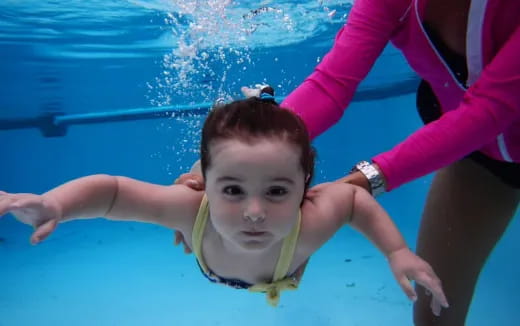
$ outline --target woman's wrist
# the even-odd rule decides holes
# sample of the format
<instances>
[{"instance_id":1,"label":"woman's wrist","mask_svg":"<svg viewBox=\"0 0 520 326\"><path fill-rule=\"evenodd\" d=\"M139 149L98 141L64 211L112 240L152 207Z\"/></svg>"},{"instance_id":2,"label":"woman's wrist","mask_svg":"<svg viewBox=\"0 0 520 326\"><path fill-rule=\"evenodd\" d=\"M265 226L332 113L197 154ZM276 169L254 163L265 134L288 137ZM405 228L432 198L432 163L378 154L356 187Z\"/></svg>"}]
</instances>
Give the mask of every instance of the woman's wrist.
<instances>
[{"instance_id":1,"label":"woman's wrist","mask_svg":"<svg viewBox=\"0 0 520 326\"><path fill-rule=\"evenodd\" d=\"M371 193L375 197L381 194L386 191L386 181L383 174L378 166L374 163L370 163L366 161L361 161L354 166L351 171L351 174L358 174L355 178L357 185L361 186ZM364 181L359 180L357 179L364 178Z\"/></svg>"}]
</instances>

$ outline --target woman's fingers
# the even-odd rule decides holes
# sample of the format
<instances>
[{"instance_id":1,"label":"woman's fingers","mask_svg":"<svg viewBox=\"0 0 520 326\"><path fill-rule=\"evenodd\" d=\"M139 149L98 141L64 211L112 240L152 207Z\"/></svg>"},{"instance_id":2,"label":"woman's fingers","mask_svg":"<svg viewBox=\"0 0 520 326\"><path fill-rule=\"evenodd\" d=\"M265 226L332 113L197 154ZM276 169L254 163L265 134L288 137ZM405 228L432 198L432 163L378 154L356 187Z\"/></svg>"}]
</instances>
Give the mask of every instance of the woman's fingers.
<instances>
[{"instance_id":1,"label":"woman's fingers","mask_svg":"<svg viewBox=\"0 0 520 326\"><path fill-rule=\"evenodd\" d=\"M175 233L175 240L174 242L176 246L182 243L184 249L184 253L188 254L192 253L192 251L187 244L182 233L179 231L177 230L173 233Z\"/></svg>"},{"instance_id":2,"label":"woman's fingers","mask_svg":"<svg viewBox=\"0 0 520 326\"><path fill-rule=\"evenodd\" d=\"M188 179L184 184L189 187L195 190L204 190L204 184L197 180L192 179Z\"/></svg>"},{"instance_id":3,"label":"woman's fingers","mask_svg":"<svg viewBox=\"0 0 520 326\"><path fill-rule=\"evenodd\" d=\"M196 174L188 173L186 173L179 176L179 178L175 180L175 184L182 184L191 188L198 191L203 190L205 185L201 176Z\"/></svg>"},{"instance_id":4,"label":"woman's fingers","mask_svg":"<svg viewBox=\"0 0 520 326\"><path fill-rule=\"evenodd\" d=\"M176 230L175 229L174 236L175 234L175 239L174 243L176 246L183 242L184 240L183 235L180 231Z\"/></svg>"}]
</instances>

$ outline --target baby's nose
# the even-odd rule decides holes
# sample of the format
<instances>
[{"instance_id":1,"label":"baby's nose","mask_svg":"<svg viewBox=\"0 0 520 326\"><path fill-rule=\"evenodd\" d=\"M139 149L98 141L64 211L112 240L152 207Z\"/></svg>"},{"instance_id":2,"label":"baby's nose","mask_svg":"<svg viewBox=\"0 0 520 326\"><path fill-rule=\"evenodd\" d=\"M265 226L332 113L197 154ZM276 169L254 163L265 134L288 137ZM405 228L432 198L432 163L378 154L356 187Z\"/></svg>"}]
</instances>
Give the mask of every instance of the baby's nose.
<instances>
[{"instance_id":1,"label":"baby's nose","mask_svg":"<svg viewBox=\"0 0 520 326\"><path fill-rule=\"evenodd\" d=\"M257 199L253 199L249 201L245 211L244 212L244 217L252 222L257 222L261 221L266 218L265 217L265 211L264 209L261 201Z\"/></svg>"},{"instance_id":2,"label":"baby's nose","mask_svg":"<svg viewBox=\"0 0 520 326\"><path fill-rule=\"evenodd\" d=\"M265 216L261 215L245 215L245 218L253 223L255 223L262 222L265 218Z\"/></svg>"}]
</instances>

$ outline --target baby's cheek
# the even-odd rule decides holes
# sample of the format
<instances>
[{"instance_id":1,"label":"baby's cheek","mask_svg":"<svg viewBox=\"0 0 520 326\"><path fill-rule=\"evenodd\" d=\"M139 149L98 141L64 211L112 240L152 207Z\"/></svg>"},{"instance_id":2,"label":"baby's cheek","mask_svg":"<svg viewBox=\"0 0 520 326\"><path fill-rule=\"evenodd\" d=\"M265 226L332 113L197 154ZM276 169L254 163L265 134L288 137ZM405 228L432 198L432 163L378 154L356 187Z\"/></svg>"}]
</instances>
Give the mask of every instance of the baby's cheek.
<instances>
[{"instance_id":1,"label":"baby's cheek","mask_svg":"<svg viewBox=\"0 0 520 326\"><path fill-rule=\"evenodd\" d=\"M241 210L233 205L224 205L213 211L215 216L222 222L227 224L238 223L240 222L242 214Z\"/></svg>"},{"instance_id":2,"label":"baby's cheek","mask_svg":"<svg viewBox=\"0 0 520 326\"><path fill-rule=\"evenodd\" d=\"M276 217L270 219L270 223L278 229L284 233L289 233L292 228L296 222L297 220L297 211L295 214L292 210L288 212L287 211L278 213Z\"/></svg>"}]
</instances>

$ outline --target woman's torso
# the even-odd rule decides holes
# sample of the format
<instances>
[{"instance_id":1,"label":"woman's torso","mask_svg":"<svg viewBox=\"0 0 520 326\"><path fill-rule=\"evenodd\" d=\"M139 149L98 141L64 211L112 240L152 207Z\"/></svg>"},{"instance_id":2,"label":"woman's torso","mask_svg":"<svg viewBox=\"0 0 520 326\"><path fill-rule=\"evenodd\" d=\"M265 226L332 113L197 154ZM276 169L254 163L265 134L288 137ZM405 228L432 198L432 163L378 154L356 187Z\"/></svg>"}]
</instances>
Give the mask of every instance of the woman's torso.
<instances>
[{"instance_id":1,"label":"woman's torso","mask_svg":"<svg viewBox=\"0 0 520 326\"><path fill-rule=\"evenodd\" d=\"M475 62L483 67L490 63L518 26L520 14L520 2L504 0L412 0L408 11L391 41L400 48L411 66L424 80L428 81L441 104L443 114L456 109L462 101L468 86L474 83L479 76L481 71L474 70ZM505 161L520 161L520 119L514 122L503 134L499 135L505 143L500 145L497 139L479 149L487 155L495 159ZM468 66L469 70L467 80L463 82L457 80L457 76L434 43L428 34L428 30L425 26L435 33L443 44L452 52L469 58ZM509 148L507 155L502 153L499 145ZM476 56L480 56L481 62L476 62Z\"/></svg>"},{"instance_id":2,"label":"woman's torso","mask_svg":"<svg viewBox=\"0 0 520 326\"><path fill-rule=\"evenodd\" d=\"M471 0L436 0L426 2L423 20L423 23L427 24L440 38L445 45L452 51L464 57L466 49L466 34L468 14Z\"/></svg>"}]
</instances>

